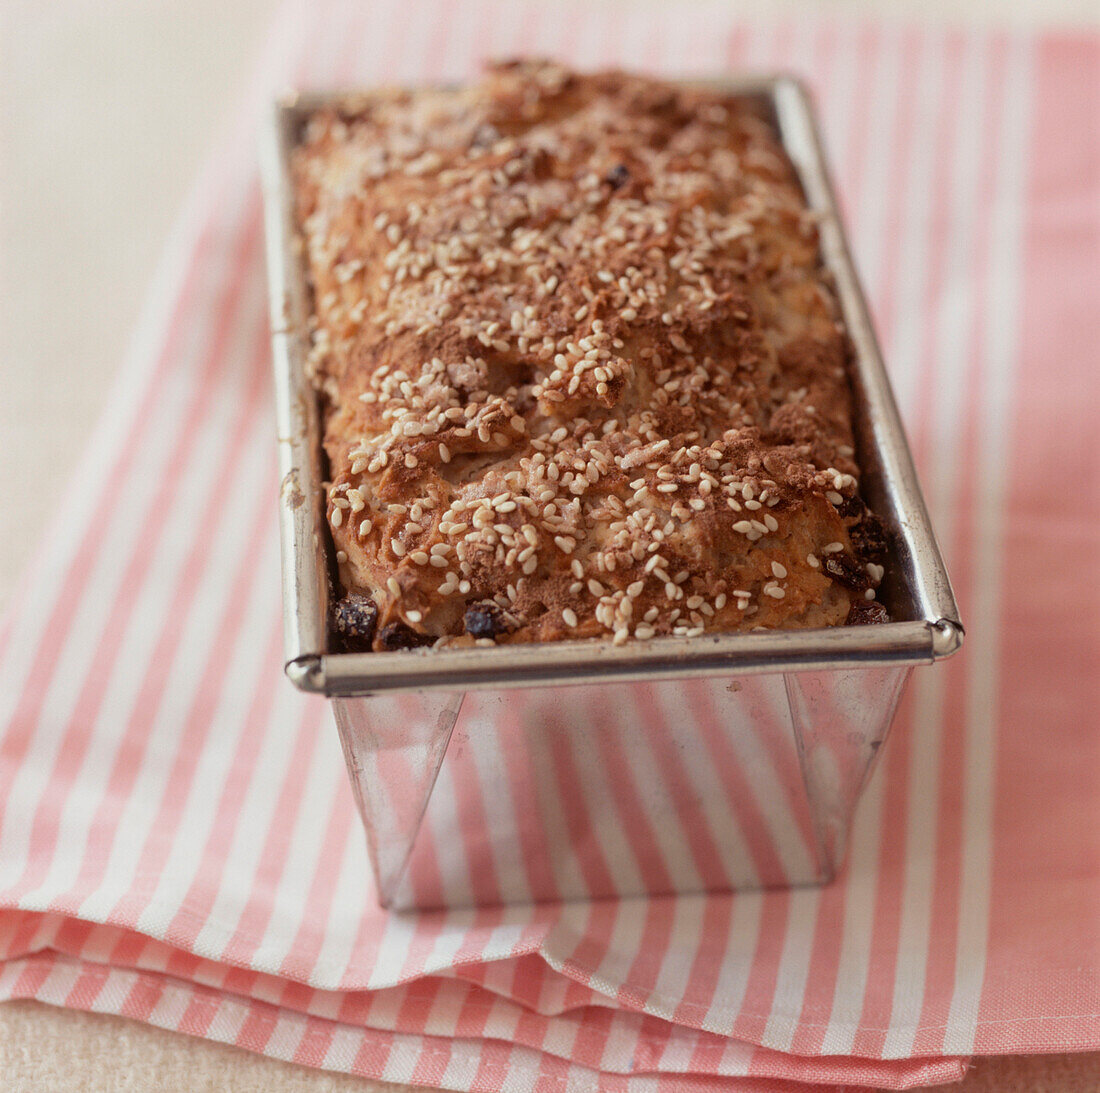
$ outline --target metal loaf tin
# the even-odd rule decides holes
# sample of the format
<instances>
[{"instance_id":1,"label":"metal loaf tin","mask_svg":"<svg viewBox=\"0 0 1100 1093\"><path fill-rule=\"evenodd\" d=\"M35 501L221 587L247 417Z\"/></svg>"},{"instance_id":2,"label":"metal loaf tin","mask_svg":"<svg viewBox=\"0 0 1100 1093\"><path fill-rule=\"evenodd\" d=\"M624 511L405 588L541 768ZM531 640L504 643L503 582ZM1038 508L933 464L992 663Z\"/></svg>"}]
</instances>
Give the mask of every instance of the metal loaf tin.
<instances>
[{"instance_id":1,"label":"metal loaf tin","mask_svg":"<svg viewBox=\"0 0 1100 1093\"><path fill-rule=\"evenodd\" d=\"M963 631L838 215L808 96L800 83L784 75L713 81L710 86L756 99L767 107L819 223L822 259L834 282L854 351L853 381L862 494L890 530L891 556L880 597L895 621L877 626L666 637L620 645L594 641L377 654L332 652L328 631L332 542L326 528L318 399L305 376L310 300L293 218L289 159L308 114L343 95L301 94L281 99L272 111L262 149L279 450L286 672L299 688L331 696L383 903L399 907L457 906L522 900L746 888L826 881L840 864L852 811L886 733L910 669L949 656L962 645Z\"/></svg>"}]
</instances>

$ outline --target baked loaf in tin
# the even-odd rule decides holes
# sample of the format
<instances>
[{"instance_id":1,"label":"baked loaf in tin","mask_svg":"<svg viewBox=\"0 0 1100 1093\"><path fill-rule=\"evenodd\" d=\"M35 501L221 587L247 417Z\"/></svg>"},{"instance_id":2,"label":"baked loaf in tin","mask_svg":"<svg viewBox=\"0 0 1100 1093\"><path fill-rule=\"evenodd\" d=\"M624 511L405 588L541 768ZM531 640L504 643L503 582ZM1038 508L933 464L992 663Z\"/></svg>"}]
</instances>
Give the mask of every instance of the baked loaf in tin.
<instances>
[{"instance_id":1,"label":"baked loaf in tin","mask_svg":"<svg viewBox=\"0 0 1100 1093\"><path fill-rule=\"evenodd\" d=\"M309 369L323 402L329 522L342 586L332 612L335 635L347 649L594 638L643 641L659 635L886 621L875 597L888 551L883 526L861 501L853 437L847 337L819 255L816 227L773 126L751 99L619 73L579 75L553 63L523 62L495 65L481 82L456 90L379 91L312 114L292 159L296 212L313 305Z\"/></svg>"}]
</instances>

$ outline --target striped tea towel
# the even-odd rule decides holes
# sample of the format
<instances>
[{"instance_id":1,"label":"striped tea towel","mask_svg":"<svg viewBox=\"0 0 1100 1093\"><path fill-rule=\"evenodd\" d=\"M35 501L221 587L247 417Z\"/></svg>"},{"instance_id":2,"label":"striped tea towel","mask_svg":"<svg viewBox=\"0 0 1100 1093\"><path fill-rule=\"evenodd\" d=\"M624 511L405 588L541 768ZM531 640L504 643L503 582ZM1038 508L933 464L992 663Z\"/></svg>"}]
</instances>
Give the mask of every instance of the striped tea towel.
<instances>
[{"instance_id":1,"label":"striped tea towel","mask_svg":"<svg viewBox=\"0 0 1100 1093\"><path fill-rule=\"evenodd\" d=\"M1093 427L1100 396L1100 40L871 24L740 22L726 4L659 5L322 1L284 9L248 95L195 190L170 244L127 366L0 639L0 995L120 1014L320 1067L450 1089L797 1090L820 1084L901 1088L959 1079L969 1054L1100 1049L1100 453ZM263 103L285 84L326 86L466 77L483 57L531 51L590 66L612 63L671 73L785 68L803 74L816 92L857 252L971 635L964 653L940 669L918 673L857 819L847 873L828 889L404 915L379 910L328 708L281 678L274 452L254 135Z\"/></svg>"}]
</instances>

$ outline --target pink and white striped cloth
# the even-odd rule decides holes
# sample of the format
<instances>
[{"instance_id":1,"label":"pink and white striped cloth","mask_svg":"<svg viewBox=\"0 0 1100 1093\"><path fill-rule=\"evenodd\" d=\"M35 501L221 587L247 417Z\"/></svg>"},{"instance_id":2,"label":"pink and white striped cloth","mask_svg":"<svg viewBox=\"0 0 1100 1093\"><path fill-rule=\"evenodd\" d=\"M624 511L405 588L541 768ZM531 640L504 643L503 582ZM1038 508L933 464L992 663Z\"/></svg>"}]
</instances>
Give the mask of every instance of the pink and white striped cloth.
<instances>
[{"instance_id":1,"label":"pink and white striped cloth","mask_svg":"<svg viewBox=\"0 0 1100 1093\"><path fill-rule=\"evenodd\" d=\"M324 1L285 8L244 100L192 194L152 288L148 308L102 423L59 500L57 518L0 636L0 996L115 1013L319 1067L449 1089L798 1090L821 1084L900 1088L958 1080L970 1054L1100 1049L1100 452L1094 438L1100 376L1100 39L838 22L740 23L729 6ZM380 911L328 709L296 692L281 676L275 468L254 135L265 99L285 84L326 86L466 77L483 57L534 51L589 66L611 63L676 74L783 68L802 73L815 90L857 254L970 634L963 655L916 676L856 822L847 872L828 889L403 915Z\"/></svg>"}]
</instances>

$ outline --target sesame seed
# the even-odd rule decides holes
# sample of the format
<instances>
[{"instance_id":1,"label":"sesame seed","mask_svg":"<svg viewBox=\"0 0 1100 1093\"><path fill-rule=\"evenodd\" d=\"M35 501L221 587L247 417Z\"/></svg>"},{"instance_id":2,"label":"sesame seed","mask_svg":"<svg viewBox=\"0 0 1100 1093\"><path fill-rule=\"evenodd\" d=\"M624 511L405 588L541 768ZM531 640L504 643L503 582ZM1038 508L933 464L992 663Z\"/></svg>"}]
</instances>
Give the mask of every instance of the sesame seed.
<instances>
[{"instance_id":1,"label":"sesame seed","mask_svg":"<svg viewBox=\"0 0 1100 1093\"><path fill-rule=\"evenodd\" d=\"M567 626L574 629L578 624L578 619L576 613L570 608L564 608L562 611L562 617Z\"/></svg>"},{"instance_id":2,"label":"sesame seed","mask_svg":"<svg viewBox=\"0 0 1100 1093\"><path fill-rule=\"evenodd\" d=\"M827 554L843 552L845 550L843 543L834 541L828 544L823 548L823 552Z\"/></svg>"},{"instance_id":3,"label":"sesame seed","mask_svg":"<svg viewBox=\"0 0 1100 1093\"><path fill-rule=\"evenodd\" d=\"M787 577L788 573L787 569L780 563L776 561L772 561L771 565L771 569L775 577L779 579L783 579Z\"/></svg>"},{"instance_id":4,"label":"sesame seed","mask_svg":"<svg viewBox=\"0 0 1100 1093\"><path fill-rule=\"evenodd\" d=\"M409 610L405 612L407 618L410 622L417 623L422 622L422 613L418 610Z\"/></svg>"},{"instance_id":5,"label":"sesame seed","mask_svg":"<svg viewBox=\"0 0 1100 1093\"><path fill-rule=\"evenodd\" d=\"M392 538L390 542L391 548L394 554L400 557L404 556L406 552L406 548L402 542L396 538Z\"/></svg>"}]
</instances>

